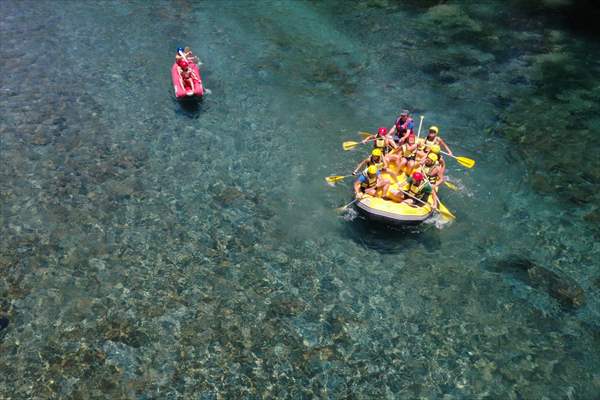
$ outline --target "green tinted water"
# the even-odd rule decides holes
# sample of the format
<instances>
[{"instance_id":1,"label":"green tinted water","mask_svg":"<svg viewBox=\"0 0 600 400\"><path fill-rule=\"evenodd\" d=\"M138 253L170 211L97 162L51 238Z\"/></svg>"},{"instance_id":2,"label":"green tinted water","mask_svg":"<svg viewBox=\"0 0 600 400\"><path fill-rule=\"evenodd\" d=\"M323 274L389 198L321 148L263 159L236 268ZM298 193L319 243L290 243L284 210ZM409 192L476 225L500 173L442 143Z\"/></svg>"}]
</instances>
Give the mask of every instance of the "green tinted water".
<instances>
[{"instance_id":1,"label":"green tinted water","mask_svg":"<svg viewBox=\"0 0 600 400\"><path fill-rule=\"evenodd\" d=\"M582 55L568 58L574 67L597 71L598 48L594 41L525 15L502 3L401 7L395 3L227 2L157 4L11 3L2 24L2 153L1 268L0 394L8 398L511 398L592 398L599 388L598 329L598 243L592 214L597 208L597 177L593 164L573 191L578 195L567 201L552 186L566 167L563 153L556 155L557 170L535 148L553 149L542 140L519 139L529 106L552 123L557 101L538 83L552 80L555 52ZM366 224L351 211L340 215L333 209L350 201L350 181L330 188L323 177L348 174L366 151L342 152L341 141L359 139L355 132L390 125L403 107L426 117L425 124L437 124L455 153L476 159L477 166L469 171L448 160L450 179L460 187L460 192L442 191L443 201L458 218L453 224L428 223L418 228L391 230ZM169 70L175 46L190 45L205 63L201 74L212 93L198 106L178 104L172 97ZM584 290L584 304L566 305L557 288L522 267L524 258ZM593 98L598 81L564 89L584 103L572 112L592 132L597 132Z\"/></svg>"}]
</instances>

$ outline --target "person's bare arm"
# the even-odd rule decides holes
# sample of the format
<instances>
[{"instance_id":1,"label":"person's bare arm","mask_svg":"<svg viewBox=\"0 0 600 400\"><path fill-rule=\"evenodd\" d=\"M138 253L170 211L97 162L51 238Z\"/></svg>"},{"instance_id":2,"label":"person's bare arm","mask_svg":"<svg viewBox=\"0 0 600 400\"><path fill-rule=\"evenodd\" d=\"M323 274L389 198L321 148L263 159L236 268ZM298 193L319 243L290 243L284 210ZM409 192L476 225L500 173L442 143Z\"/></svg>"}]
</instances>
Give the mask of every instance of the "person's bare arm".
<instances>
[{"instance_id":1,"label":"person's bare arm","mask_svg":"<svg viewBox=\"0 0 600 400\"><path fill-rule=\"evenodd\" d=\"M353 175L357 175L356 174L364 165L368 160L368 158L362 160L357 166L353 172Z\"/></svg>"},{"instance_id":2,"label":"person's bare arm","mask_svg":"<svg viewBox=\"0 0 600 400\"><path fill-rule=\"evenodd\" d=\"M376 138L376 135L371 135L367 137L361 141L362 144L367 143L367 142Z\"/></svg>"},{"instance_id":3,"label":"person's bare arm","mask_svg":"<svg viewBox=\"0 0 600 400\"><path fill-rule=\"evenodd\" d=\"M440 144L444 147L446 151L449 155L453 156L453 154L452 152L443 139L439 138L439 140Z\"/></svg>"},{"instance_id":4,"label":"person's bare arm","mask_svg":"<svg viewBox=\"0 0 600 400\"><path fill-rule=\"evenodd\" d=\"M179 81L182 88L185 89L185 87L182 76L182 70L179 66L177 69L179 78Z\"/></svg>"},{"instance_id":5,"label":"person's bare arm","mask_svg":"<svg viewBox=\"0 0 600 400\"><path fill-rule=\"evenodd\" d=\"M354 188L355 196L358 198L362 197L362 193L360 191L360 181L358 180L356 180L354 184Z\"/></svg>"},{"instance_id":6,"label":"person's bare arm","mask_svg":"<svg viewBox=\"0 0 600 400\"><path fill-rule=\"evenodd\" d=\"M400 146L401 145L403 144L407 141L409 134L410 136L410 132L408 129L407 132L403 135L399 141Z\"/></svg>"}]
</instances>

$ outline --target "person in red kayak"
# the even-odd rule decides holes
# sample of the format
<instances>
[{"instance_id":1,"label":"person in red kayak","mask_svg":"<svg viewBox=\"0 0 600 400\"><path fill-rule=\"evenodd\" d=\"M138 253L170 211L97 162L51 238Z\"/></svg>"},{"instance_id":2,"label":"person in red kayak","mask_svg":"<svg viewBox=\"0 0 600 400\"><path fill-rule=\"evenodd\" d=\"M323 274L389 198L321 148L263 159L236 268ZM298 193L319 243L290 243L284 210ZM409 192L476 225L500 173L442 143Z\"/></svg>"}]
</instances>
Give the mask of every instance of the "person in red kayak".
<instances>
[{"instance_id":1,"label":"person in red kayak","mask_svg":"<svg viewBox=\"0 0 600 400\"><path fill-rule=\"evenodd\" d=\"M178 65L183 61L184 61L185 56L184 53L184 49L180 47L178 47L176 51L175 60L175 61Z\"/></svg>"},{"instance_id":2,"label":"person in red kayak","mask_svg":"<svg viewBox=\"0 0 600 400\"><path fill-rule=\"evenodd\" d=\"M193 54L189 46L184 48L178 47L176 51L176 54L175 59L177 64L179 65L182 61L186 61L189 63L194 63L198 65L202 64L198 57Z\"/></svg>"},{"instance_id":3,"label":"person in red kayak","mask_svg":"<svg viewBox=\"0 0 600 400\"><path fill-rule=\"evenodd\" d=\"M193 54L190 48L191 47L185 47L184 52L183 51L186 60L189 62L196 63L194 64L201 65L202 63L198 57Z\"/></svg>"},{"instance_id":4,"label":"person in red kayak","mask_svg":"<svg viewBox=\"0 0 600 400\"><path fill-rule=\"evenodd\" d=\"M179 61L178 70L180 81L181 86L184 90L194 92L194 80L200 80L195 75L195 74L191 68L189 68L189 64L186 60Z\"/></svg>"}]
</instances>

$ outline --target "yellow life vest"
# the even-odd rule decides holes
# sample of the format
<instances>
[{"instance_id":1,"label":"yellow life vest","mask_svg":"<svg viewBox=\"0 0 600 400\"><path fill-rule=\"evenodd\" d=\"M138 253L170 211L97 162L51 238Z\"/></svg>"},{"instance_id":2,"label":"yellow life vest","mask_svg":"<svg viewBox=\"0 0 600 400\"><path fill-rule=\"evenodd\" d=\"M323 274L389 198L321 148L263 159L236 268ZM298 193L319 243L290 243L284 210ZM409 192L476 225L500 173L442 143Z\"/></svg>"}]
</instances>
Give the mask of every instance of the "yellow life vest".
<instances>
[{"instance_id":1,"label":"yellow life vest","mask_svg":"<svg viewBox=\"0 0 600 400\"><path fill-rule=\"evenodd\" d=\"M422 191L425 186L427 183L424 179L420 185L415 185L415 182L411 183L409 188L408 191L411 195L417 198L423 197L422 196Z\"/></svg>"},{"instance_id":2,"label":"yellow life vest","mask_svg":"<svg viewBox=\"0 0 600 400\"><path fill-rule=\"evenodd\" d=\"M406 143L402 145L402 154L404 158L413 158L415 155L415 150L412 150L412 151L408 149L411 145L407 143Z\"/></svg>"},{"instance_id":3,"label":"yellow life vest","mask_svg":"<svg viewBox=\"0 0 600 400\"><path fill-rule=\"evenodd\" d=\"M420 139L421 143L419 146L419 150L422 151L426 149L426 147L429 151L434 144L439 144L439 136L436 136L433 141L427 140L427 137Z\"/></svg>"},{"instance_id":4,"label":"yellow life vest","mask_svg":"<svg viewBox=\"0 0 600 400\"><path fill-rule=\"evenodd\" d=\"M439 165L440 164L436 161L433 165L429 166L425 165L422 167L422 171L427 177L430 183L435 183L438 179L439 178L437 174L435 175L430 175L430 173L433 169Z\"/></svg>"},{"instance_id":5,"label":"yellow life vest","mask_svg":"<svg viewBox=\"0 0 600 400\"><path fill-rule=\"evenodd\" d=\"M374 147L377 148L384 150L386 146L385 139L386 138L378 137L374 142Z\"/></svg>"},{"instance_id":6,"label":"yellow life vest","mask_svg":"<svg viewBox=\"0 0 600 400\"><path fill-rule=\"evenodd\" d=\"M364 175L367 180L368 181L362 182L361 183L361 188L365 189L375 187L377 183L377 180L378 178L376 173L374 176L371 176L367 173L362 174Z\"/></svg>"}]
</instances>

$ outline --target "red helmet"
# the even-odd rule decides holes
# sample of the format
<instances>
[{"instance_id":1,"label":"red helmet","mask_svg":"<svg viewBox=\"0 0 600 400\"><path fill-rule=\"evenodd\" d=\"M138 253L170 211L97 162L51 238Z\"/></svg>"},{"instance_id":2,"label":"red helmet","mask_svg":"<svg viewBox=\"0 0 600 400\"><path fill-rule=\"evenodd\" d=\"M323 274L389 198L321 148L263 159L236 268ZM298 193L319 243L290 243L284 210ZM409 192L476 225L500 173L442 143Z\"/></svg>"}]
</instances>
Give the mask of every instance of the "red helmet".
<instances>
[{"instance_id":1,"label":"red helmet","mask_svg":"<svg viewBox=\"0 0 600 400\"><path fill-rule=\"evenodd\" d=\"M412 176L413 180L417 182L418 182L422 181L424 177L422 176L424 175L419 172L415 172Z\"/></svg>"},{"instance_id":2,"label":"red helmet","mask_svg":"<svg viewBox=\"0 0 600 400\"><path fill-rule=\"evenodd\" d=\"M378 130L378 135L383 136L385 136L387 133L387 128L383 127L380 127Z\"/></svg>"},{"instance_id":3,"label":"red helmet","mask_svg":"<svg viewBox=\"0 0 600 400\"><path fill-rule=\"evenodd\" d=\"M188 68L189 64L187 61L183 60L179 63L179 64L181 68L185 69Z\"/></svg>"}]
</instances>

